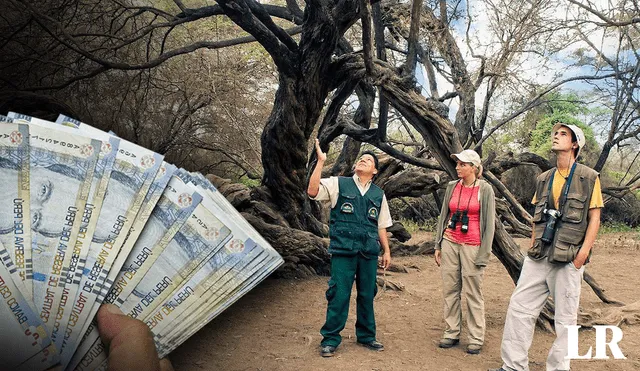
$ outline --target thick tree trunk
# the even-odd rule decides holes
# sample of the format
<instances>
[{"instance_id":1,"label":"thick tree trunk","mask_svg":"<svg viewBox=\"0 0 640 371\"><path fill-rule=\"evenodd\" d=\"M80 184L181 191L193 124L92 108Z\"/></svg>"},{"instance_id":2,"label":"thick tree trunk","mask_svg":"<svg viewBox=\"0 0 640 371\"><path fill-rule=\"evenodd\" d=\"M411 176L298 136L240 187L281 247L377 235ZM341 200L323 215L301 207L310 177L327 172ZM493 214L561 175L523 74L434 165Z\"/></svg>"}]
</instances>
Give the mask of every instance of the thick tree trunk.
<instances>
[{"instance_id":1,"label":"thick tree trunk","mask_svg":"<svg viewBox=\"0 0 640 371\"><path fill-rule=\"evenodd\" d=\"M292 228L307 230L319 235L320 231L317 226L317 222L313 216L310 202L306 194L307 156L307 145L310 134L307 129L307 121L314 116L318 118L319 108L313 116L313 105L300 99L301 82L282 76L276 96L273 110L261 137L262 155L262 161L264 170L263 183L271 192L272 197L279 210ZM323 99L327 96L320 97L316 95L314 100ZM303 96L310 96L312 92L308 92Z\"/></svg>"},{"instance_id":2,"label":"thick tree trunk","mask_svg":"<svg viewBox=\"0 0 640 371\"><path fill-rule=\"evenodd\" d=\"M433 172L428 172L423 169L410 169L397 174L387 179L381 186L383 189L388 200L399 197L418 197L427 194L433 190L437 190L440 186L440 177Z\"/></svg>"},{"instance_id":3,"label":"thick tree trunk","mask_svg":"<svg viewBox=\"0 0 640 371\"><path fill-rule=\"evenodd\" d=\"M331 10L314 2L305 8L302 37L290 61L277 63L280 77L272 111L261 136L262 158L264 173L262 183L270 190L274 202L291 227L312 232L320 236L321 231L306 193L307 159L308 142L333 84L331 76L331 58L345 30L355 22L360 13L359 2L345 2L337 4ZM272 56L277 61L281 60L280 56Z\"/></svg>"}]
</instances>

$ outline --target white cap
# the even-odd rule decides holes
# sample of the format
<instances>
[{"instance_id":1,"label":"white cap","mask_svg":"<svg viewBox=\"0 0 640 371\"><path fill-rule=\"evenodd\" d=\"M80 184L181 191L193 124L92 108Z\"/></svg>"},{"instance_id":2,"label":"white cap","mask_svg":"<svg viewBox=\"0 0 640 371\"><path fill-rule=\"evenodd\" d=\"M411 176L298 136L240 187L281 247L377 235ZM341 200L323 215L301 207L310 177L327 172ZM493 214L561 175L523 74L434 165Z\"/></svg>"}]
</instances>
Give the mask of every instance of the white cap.
<instances>
[{"instance_id":1,"label":"white cap","mask_svg":"<svg viewBox=\"0 0 640 371\"><path fill-rule=\"evenodd\" d=\"M583 131L578 126L561 123L554 124L554 126L551 133L552 137L559 128L563 126L568 128L572 131L575 136L577 140L578 146L578 150L575 157L577 159L580 153L581 149L585 146L586 142L585 136Z\"/></svg>"},{"instance_id":2,"label":"white cap","mask_svg":"<svg viewBox=\"0 0 640 371\"><path fill-rule=\"evenodd\" d=\"M468 163L470 163L477 167L480 167L482 163L481 164L481 159L477 152L473 151L475 150L468 149L456 154L452 154L451 157L452 159L457 160Z\"/></svg>"}]
</instances>

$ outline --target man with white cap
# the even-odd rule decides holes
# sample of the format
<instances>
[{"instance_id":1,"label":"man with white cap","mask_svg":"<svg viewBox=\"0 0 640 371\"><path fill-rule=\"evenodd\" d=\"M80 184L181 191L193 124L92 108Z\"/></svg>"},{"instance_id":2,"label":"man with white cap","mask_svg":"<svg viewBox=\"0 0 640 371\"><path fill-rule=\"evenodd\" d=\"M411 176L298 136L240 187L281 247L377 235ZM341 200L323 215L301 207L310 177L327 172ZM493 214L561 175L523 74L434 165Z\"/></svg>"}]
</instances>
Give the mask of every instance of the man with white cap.
<instances>
[{"instance_id":1,"label":"man with white cap","mask_svg":"<svg viewBox=\"0 0 640 371\"><path fill-rule=\"evenodd\" d=\"M598 173L592 169L575 161L585 144L584 132L578 127L559 122L552 129L552 150L557 156L556 167L539 175L536 181L536 192L532 201L535 207L531 245L523 264L517 286L510 300L504 327L501 350L503 366L495 371L529 371L528 350L532 342L535 322L549 294L554 298L556 339L549 352L546 363L546 370L570 370L570 360L565 358L568 353L568 331L566 326L576 325L581 286L585 265L588 261L600 224L600 209L604 206Z\"/></svg>"}]
</instances>

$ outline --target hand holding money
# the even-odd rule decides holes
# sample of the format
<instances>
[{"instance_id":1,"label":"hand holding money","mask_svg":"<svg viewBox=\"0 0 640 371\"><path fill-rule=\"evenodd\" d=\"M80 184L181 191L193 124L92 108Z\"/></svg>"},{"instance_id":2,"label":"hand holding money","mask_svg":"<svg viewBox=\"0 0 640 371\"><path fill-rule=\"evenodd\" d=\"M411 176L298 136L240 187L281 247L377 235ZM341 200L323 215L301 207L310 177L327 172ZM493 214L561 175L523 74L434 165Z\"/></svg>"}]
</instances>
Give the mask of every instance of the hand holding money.
<instances>
[{"instance_id":1,"label":"hand holding money","mask_svg":"<svg viewBox=\"0 0 640 371\"><path fill-rule=\"evenodd\" d=\"M109 370L123 370L150 371L154 370L173 371L172 363L166 358L159 360L151 331L143 322L125 315L113 304L103 304L98 312L97 317L98 327L102 341L109 349Z\"/></svg>"},{"instance_id":2,"label":"hand holding money","mask_svg":"<svg viewBox=\"0 0 640 371\"><path fill-rule=\"evenodd\" d=\"M249 224L203 175L186 171L163 161L164 156L65 116L54 123L10 112L8 117L0 116L0 185L6 197L0 198L0 330L0 368L19 370L128 370L173 370L169 361L157 359L165 356L254 287L283 263L282 257ZM320 151L322 162L327 156Z\"/></svg>"}]
</instances>

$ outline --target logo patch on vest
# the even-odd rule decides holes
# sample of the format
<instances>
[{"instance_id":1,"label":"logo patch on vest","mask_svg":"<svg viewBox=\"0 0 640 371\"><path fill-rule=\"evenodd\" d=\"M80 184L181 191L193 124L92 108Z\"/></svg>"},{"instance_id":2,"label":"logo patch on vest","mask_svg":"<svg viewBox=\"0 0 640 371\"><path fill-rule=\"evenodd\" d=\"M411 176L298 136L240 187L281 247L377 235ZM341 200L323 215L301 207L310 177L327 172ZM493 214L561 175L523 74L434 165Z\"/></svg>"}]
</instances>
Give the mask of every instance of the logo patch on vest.
<instances>
[{"instance_id":1,"label":"logo patch on vest","mask_svg":"<svg viewBox=\"0 0 640 371\"><path fill-rule=\"evenodd\" d=\"M368 217L371 219L377 220L378 218L378 211L375 207L371 207L368 211Z\"/></svg>"},{"instance_id":2,"label":"logo patch on vest","mask_svg":"<svg viewBox=\"0 0 640 371\"><path fill-rule=\"evenodd\" d=\"M352 204L348 202L346 202L341 205L341 212L351 214L355 213L354 212L354 208Z\"/></svg>"}]
</instances>

